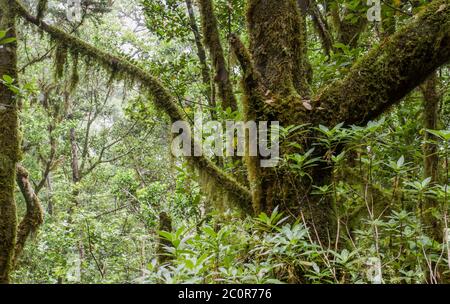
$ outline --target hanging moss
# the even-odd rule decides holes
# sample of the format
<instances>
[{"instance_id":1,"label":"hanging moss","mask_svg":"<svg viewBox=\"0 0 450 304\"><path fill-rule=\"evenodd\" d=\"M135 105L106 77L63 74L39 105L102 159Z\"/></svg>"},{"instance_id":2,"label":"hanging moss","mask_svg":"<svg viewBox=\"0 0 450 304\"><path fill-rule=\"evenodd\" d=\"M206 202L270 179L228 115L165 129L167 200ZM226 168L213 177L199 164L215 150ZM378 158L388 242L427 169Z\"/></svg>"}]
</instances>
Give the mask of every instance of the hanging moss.
<instances>
[{"instance_id":1,"label":"hanging moss","mask_svg":"<svg viewBox=\"0 0 450 304\"><path fill-rule=\"evenodd\" d=\"M68 52L67 46L65 44L57 42L57 45L55 51L55 64L54 62L55 68L55 78L58 79L62 78L64 74L65 67L67 62Z\"/></svg>"},{"instance_id":2,"label":"hanging moss","mask_svg":"<svg viewBox=\"0 0 450 304\"><path fill-rule=\"evenodd\" d=\"M79 66L79 58L78 53L73 53L71 54L72 60L72 69L70 81L70 90L73 91L76 87L79 81L79 74L78 70Z\"/></svg>"},{"instance_id":3,"label":"hanging moss","mask_svg":"<svg viewBox=\"0 0 450 304\"><path fill-rule=\"evenodd\" d=\"M224 210L231 208L236 207L244 214L253 214L251 193L243 186L232 177L225 173L208 159L204 157L187 157L189 164L198 170L203 188L204 192L208 194L211 201L214 202Z\"/></svg>"}]
</instances>

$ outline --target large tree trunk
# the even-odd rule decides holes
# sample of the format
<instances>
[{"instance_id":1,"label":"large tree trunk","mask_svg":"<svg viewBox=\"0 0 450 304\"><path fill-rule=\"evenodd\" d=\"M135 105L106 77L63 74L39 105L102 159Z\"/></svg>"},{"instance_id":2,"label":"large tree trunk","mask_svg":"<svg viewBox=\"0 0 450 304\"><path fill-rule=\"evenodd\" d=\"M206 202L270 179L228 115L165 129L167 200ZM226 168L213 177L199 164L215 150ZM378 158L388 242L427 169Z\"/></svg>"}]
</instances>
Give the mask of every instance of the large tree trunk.
<instances>
[{"instance_id":1,"label":"large tree trunk","mask_svg":"<svg viewBox=\"0 0 450 304\"><path fill-rule=\"evenodd\" d=\"M249 64L254 64L253 71L247 71L244 80L244 88L247 96L245 107L248 120L271 121L278 120L282 126L307 123L328 125L332 127L341 122L362 125L384 113L391 105L397 102L427 78L436 68L449 61L450 51L449 5L447 1L435 1L413 22L375 48L352 68L345 78L330 85L311 101L312 111L308 111L309 95L308 80L308 64L306 58L305 30L298 7L293 0L274 1L268 0L251 0L249 4L248 16L250 40L250 59L245 61ZM307 179L301 179L284 169L260 168L258 160L254 158L249 158L248 165L253 198L253 204L256 211L269 211L279 205L294 215L301 213L314 224L320 236L326 236L329 229L333 230L333 225L329 218L332 213L330 202L314 202L310 196L311 184ZM310 172L316 184L327 182L330 176L330 171L320 166ZM292 153L303 153L310 148L310 144L300 137L295 140L304 145L305 151L282 150L281 154ZM344 42L350 44L354 38ZM324 151L316 151L318 155ZM247 73L257 74L252 76Z\"/></svg>"},{"instance_id":2,"label":"large tree trunk","mask_svg":"<svg viewBox=\"0 0 450 304\"><path fill-rule=\"evenodd\" d=\"M310 91L308 80L310 76L310 68L307 58L305 18L295 0L276 1L272 0L254 0L249 2L248 18L250 39L250 58L245 66L255 64L246 72L254 75L244 80L244 89L247 96L245 103L246 116L247 120L263 121L279 121L282 126L307 122ZM330 222L328 217L330 208L327 202L313 202L308 195L311 187L311 180L302 178L285 168L264 168L260 166L260 159L256 157L247 157L247 164L255 212L271 212L277 205L288 214L296 217L303 215L308 222L313 224L321 236L327 235L327 231ZM298 149L285 149L281 142L281 154L292 153L304 153ZM245 61L245 55L240 58L241 63ZM304 138L295 138L300 142L304 142ZM244 46L235 46L236 51Z\"/></svg>"},{"instance_id":3,"label":"large tree trunk","mask_svg":"<svg viewBox=\"0 0 450 304\"><path fill-rule=\"evenodd\" d=\"M15 189L16 165L19 159L18 108L18 97L6 86L0 83L0 283L8 283L11 269L12 269L17 231L17 219L14 193ZM7 75L15 79L14 84L17 85L17 71L16 42L0 45L0 78ZM0 0L0 30L5 30L9 29L6 37L15 37L15 12L12 3L7 0Z\"/></svg>"}]
</instances>

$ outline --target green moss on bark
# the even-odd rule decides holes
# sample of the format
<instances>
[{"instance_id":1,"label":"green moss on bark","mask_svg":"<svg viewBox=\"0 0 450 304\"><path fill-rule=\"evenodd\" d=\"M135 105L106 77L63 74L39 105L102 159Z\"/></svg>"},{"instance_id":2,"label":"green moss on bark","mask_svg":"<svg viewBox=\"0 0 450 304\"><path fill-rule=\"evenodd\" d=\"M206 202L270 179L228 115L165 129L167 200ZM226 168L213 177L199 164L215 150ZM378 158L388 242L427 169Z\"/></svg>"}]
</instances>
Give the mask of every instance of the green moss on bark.
<instances>
[{"instance_id":1,"label":"green moss on bark","mask_svg":"<svg viewBox=\"0 0 450 304\"><path fill-rule=\"evenodd\" d=\"M306 54L306 30L304 27L304 21L297 4L294 0L285 0L281 1L269 0L251 0L249 3L247 16L249 28L250 40L250 52L255 63L255 67L263 77L263 85L269 90L280 97L281 99L287 96L307 97L309 94L309 86L307 82L308 68Z\"/></svg>"},{"instance_id":2,"label":"green moss on bark","mask_svg":"<svg viewBox=\"0 0 450 304\"><path fill-rule=\"evenodd\" d=\"M20 156L19 150L18 111L18 97L6 86L0 83L0 283L8 283L13 261L17 230L17 220L14 194L15 188L15 179L16 165ZM15 42L1 46L0 51L0 77L7 75L14 78L17 83L17 70L16 66L17 62L16 52L17 46ZM10 1L4 0L0 0L0 29L9 29L6 37L16 37L14 13Z\"/></svg>"},{"instance_id":3,"label":"green moss on bark","mask_svg":"<svg viewBox=\"0 0 450 304\"><path fill-rule=\"evenodd\" d=\"M238 108L236 99L234 95L229 72L226 65L223 48L220 40L220 36L218 28L218 23L214 11L212 0L198 0L202 21L202 26L205 45L208 47L216 75L214 80L217 84L220 97L222 101L222 105L223 109L227 109L229 107L235 112Z\"/></svg>"}]
</instances>

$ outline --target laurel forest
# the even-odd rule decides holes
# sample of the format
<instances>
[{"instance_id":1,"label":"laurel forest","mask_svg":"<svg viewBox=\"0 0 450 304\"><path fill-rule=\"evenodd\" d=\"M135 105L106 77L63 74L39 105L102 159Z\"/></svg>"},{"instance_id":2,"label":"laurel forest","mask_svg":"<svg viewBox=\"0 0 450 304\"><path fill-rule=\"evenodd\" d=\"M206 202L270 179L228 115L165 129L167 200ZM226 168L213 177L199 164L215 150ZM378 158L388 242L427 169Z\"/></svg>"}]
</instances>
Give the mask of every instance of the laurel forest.
<instances>
[{"instance_id":1,"label":"laurel forest","mask_svg":"<svg viewBox=\"0 0 450 304\"><path fill-rule=\"evenodd\" d=\"M345 283L450 283L449 170L450 144L450 0L381 1L329 0L0 0L0 283Z\"/></svg>"}]
</instances>

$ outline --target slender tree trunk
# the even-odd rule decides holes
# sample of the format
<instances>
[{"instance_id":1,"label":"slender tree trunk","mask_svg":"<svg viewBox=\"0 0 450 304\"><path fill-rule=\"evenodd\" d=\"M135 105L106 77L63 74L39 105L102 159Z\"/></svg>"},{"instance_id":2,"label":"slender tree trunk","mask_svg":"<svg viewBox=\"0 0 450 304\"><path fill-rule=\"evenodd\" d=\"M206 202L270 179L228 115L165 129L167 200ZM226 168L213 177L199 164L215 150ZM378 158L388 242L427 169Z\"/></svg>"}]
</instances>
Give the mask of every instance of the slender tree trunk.
<instances>
[{"instance_id":1,"label":"slender tree trunk","mask_svg":"<svg viewBox=\"0 0 450 304\"><path fill-rule=\"evenodd\" d=\"M69 130L69 138L71 150L71 159L72 179L72 183L74 187L72 194L72 205L70 209L70 213L72 213L73 209L79 207L79 191L77 187L78 184L81 180L77 142L76 131L74 127ZM82 281L82 263L84 259L85 253L83 242L83 235L80 231L79 239L77 243L77 247L79 259L79 267L80 281ZM69 93L65 92L66 103L70 106L68 106L69 112L68 117L71 118L73 117L72 108L72 102L71 104ZM71 215L70 215L69 221L73 220Z\"/></svg>"},{"instance_id":2,"label":"slender tree trunk","mask_svg":"<svg viewBox=\"0 0 450 304\"><path fill-rule=\"evenodd\" d=\"M218 28L218 23L214 11L212 0L198 0L202 19L202 25L204 36L204 40L206 45L209 49L210 54L216 74L214 80L217 84L220 97L222 101L222 108L225 109L230 108L235 112L238 108L236 99L234 95L229 72L227 68L223 49L220 38L220 34Z\"/></svg>"},{"instance_id":3,"label":"slender tree trunk","mask_svg":"<svg viewBox=\"0 0 450 304\"><path fill-rule=\"evenodd\" d=\"M20 154L20 148L18 128L18 97L6 86L0 83L0 283L9 283L10 273L13 266L14 251L17 233L17 219L14 192L15 191L16 165L19 160ZM7 75L14 79L14 85L17 85L17 57L16 53L17 47L16 42L0 45L0 78ZM15 37L15 12L12 3L7 0L0 0L0 30L8 30L7 37Z\"/></svg>"},{"instance_id":4,"label":"slender tree trunk","mask_svg":"<svg viewBox=\"0 0 450 304\"><path fill-rule=\"evenodd\" d=\"M55 215L54 214L54 209L53 194L53 190L52 173L50 172L47 176L46 180L47 190L48 195L47 198L47 213L51 216Z\"/></svg>"},{"instance_id":5,"label":"slender tree trunk","mask_svg":"<svg viewBox=\"0 0 450 304\"><path fill-rule=\"evenodd\" d=\"M168 240L160 236L158 236L157 241L157 246L156 250L158 258L159 263L162 264L170 260L170 258L167 254L166 247L168 247L172 246L172 243ZM172 221L169 215L165 212L161 212L159 215L159 231L173 232L172 231Z\"/></svg>"},{"instance_id":6,"label":"slender tree trunk","mask_svg":"<svg viewBox=\"0 0 450 304\"><path fill-rule=\"evenodd\" d=\"M76 143L76 136L75 129L71 128L69 132L70 132L70 136L71 154L71 160L72 176L72 180L74 184L78 183L80 181L79 166L78 153L78 149Z\"/></svg>"},{"instance_id":7,"label":"slender tree trunk","mask_svg":"<svg viewBox=\"0 0 450 304\"><path fill-rule=\"evenodd\" d=\"M434 130L438 129L439 116L438 115L441 98L438 87L439 80L435 72L421 87L422 94L424 99L423 105L424 109L423 113L424 117L424 127L427 129ZM425 178L431 178L431 184L434 184L438 182L438 168L439 164L438 147L434 142L438 138L425 131L424 140L425 142L423 147L424 157L424 170ZM434 209L440 208L438 202L435 198L431 197L426 199L422 212L427 212L424 216L425 225L426 225L430 228L431 236L435 238L438 241L442 241L443 237L443 225L435 218L431 212Z\"/></svg>"},{"instance_id":8,"label":"slender tree trunk","mask_svg":"<svg viewBox=\"0 0 450 304\"><path fill-rule=\"evenodd\" d=\"M191 30L194 36L195 43L197 48L197 54L200 62L201 68L202 78L203 84L205 88L205 93L208 103L211 108L210 111L211 117L213 120L216 118L215 107L216 109L216 104L215 100L212 95L211 83L210 70L207 61L206 52L202 42L202 40L195 16L193 7L192 0L185 0L188 12L190 23Z\"/></svg>"},{"instance_id":9,"label":"slender tree trunk","mask_svg":"<svg viewBox=\"0 0 450 304\"><path fill-rule=\"evenodd\" d=\"M334 43L330 28L328 23L325 18L322 14L315 0L299 0L299 3L305 1L309 2L308 9L317 32L321 41L322 47L325 52L327 56L330 56L331 52L334 48Z\"/></svg>"}]
</instances>

